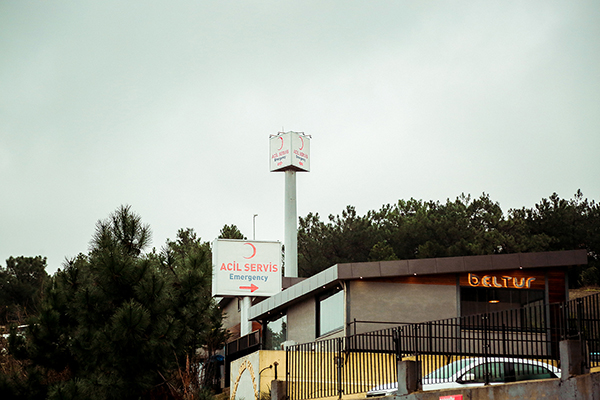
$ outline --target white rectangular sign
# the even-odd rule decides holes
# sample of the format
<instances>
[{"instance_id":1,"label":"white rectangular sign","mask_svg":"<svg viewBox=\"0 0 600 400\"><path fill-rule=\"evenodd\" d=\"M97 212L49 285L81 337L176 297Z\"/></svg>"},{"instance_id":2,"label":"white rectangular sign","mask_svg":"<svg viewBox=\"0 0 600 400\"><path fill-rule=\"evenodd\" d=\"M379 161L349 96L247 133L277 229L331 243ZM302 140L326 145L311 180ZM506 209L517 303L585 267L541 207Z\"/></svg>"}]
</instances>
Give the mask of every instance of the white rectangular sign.
<instances>
[{"instance_id":1,"label":"white rectangular sign","mask_svg":"<svg viewBox=\"0 0 600 400\"><path fill-rule=\"evenodd\" d=\"M282 287L281 242L252 241L227 239L216 239L213 243L213 267L212 296L270 296L280 292Z\"/></svg>"},{"instance_id":2,"label":"white rectangular sign","mask_svg":"<svg viewBox=\"0 0 600 400\"><path fill-rule=\"evenodd\" d=\"M284 171L288 169L299 171L310 172L310 137L298 132L286 132L270 138L270 171Z\"/></svg>"}]
</instances>

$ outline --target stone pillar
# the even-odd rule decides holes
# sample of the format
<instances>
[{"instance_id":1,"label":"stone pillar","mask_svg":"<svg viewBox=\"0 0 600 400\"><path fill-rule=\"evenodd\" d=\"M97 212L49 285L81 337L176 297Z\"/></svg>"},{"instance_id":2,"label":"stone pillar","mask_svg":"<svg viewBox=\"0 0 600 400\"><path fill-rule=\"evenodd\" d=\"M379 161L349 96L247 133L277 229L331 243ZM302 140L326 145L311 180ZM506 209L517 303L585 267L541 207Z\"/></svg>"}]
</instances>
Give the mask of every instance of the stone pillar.
<instances>
[{"instance_id":1,"label":"stone pillar","mask_svg":"<svg viewBox=\"0 0 600 400\"><path fill-rule=\"evenodd\" d=\"M417 375L418 369L418 365L416 361L407 360L398 362L398 395L403 395L411 393L421 389L419 384L418 386L418 380Z\"/></svg>"},{"instance_id":2,"label":"stone pillar","mask_svg":"<svg viewBox=\"0 0 600 400\"><path fill-rule=\"evenodd\" d=\"M271 383L271 400L285 400L286 398L286 381L278 380L272 380Z\"/></svg>"},{"instance_id":3,"label":"stone pillar","mask_svg":"<svg viewBox=\"0 0 600 400\"><path fill-rule=\"evenodd\" d=\"M589 370L586 366L584 360L584 355L582 349L582 343L578 340L563 340L559 344L561 367L561 380L566 380L575 375L579 375L589 373Z\"/></svg>"}]
</instances>

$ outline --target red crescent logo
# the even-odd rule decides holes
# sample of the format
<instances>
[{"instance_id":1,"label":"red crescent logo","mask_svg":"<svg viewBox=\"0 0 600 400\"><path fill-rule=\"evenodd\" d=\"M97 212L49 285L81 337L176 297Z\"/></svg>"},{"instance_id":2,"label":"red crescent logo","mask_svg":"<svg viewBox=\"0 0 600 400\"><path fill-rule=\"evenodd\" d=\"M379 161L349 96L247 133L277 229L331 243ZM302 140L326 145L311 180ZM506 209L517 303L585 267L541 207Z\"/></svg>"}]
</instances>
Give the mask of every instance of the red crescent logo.
<instances>
[{"instance_id":1,"label":"red crescent logo","mask_svg":"<svg viewBox=\"0 0 600 400\"><path fill-rule=\"evenodd\" d=\"M302 137L300 137L301 142L302 144L299 150L302 150L304 146L304 142Z\"/></svg>"},{"instance_id":2,"label":"red crescent logo","mask_svg":"<svg viewBox=\"0 0 600 400\"><path fill-rule=\"evenodd\" d=\"M281 150L283 148L284 142L283 138L280 136L279 139L281 139L281 145L279 149L277 150Z\"/></svg>"},{"instance_id":3,"label":"red crescent logo","mask_svg":"<svg viewBox=\"0 0 600 400\"><path fill-rule=\"evenodd\" d=\"M250 245L252 248L253 252L251 256L247 257L244 256L245 259L249 259L253 258L256 254L256 247L251 243L245 243L245 245Z\"/></svg>"}]
</instances>

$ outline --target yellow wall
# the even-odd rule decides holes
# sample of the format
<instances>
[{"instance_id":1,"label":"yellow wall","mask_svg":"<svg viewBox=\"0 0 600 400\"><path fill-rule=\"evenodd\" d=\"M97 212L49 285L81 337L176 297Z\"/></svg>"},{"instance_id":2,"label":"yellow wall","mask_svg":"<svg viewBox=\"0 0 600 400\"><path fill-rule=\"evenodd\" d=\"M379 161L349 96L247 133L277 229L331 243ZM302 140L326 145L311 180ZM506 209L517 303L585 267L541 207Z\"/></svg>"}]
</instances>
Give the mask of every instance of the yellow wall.
<instances>
[{"instance_id":1,"label":"yellow wall","mask_svg":"<svg viewBox=\"0 0 600 400\"><path fill-rule=\"evenodd\" d=\"M269 393L270 389L271 381L275 379L275 371L274 362L278 362L277 371L279 380L285 380L285 374L286 370L285 359L286 355L285 351L265 350L261 350L231 362L230 387L232 400L251 400L260 398L261 393Z\"/></svg>"}]
</instances>

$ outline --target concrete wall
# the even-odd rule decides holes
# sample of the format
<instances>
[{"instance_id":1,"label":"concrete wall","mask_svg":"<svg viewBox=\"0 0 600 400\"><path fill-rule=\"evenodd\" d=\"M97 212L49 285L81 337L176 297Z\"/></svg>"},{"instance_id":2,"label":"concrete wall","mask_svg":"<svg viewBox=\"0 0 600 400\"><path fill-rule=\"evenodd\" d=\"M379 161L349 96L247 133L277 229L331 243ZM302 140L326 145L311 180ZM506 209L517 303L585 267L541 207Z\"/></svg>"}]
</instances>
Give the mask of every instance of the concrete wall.
<instances>
[{"instance_id":1,"label":"concrete wall","mask_svg":"<svg viewBox=\"0 0 600 400\"><path fill-rule=\"evenodd\" d=\"M354 320L373 321L382 321L414 323L456 317L458 316L457 303L457 289L455 285L438 285L410 284L387 282L378 282L363 280L349 281L350 308L347 314L350 322ZM377 324L358 324L357 333L366 332L381 329L389 326Z\"/></svg>"},{"instance_id":2,"label":"concrete wall","mask_svg":"<svg viewBox=\"0 0 600 400\"><path fill-rule=\"evenodd\" d=\"M226 314L223 322L223 326L235 335L233 338L239 337L240 325L241 316L238 310L238 298L232 298L225 306L222 311Z\"/></svg>"},{"instance_id":3,"label":"concrete wall","mask_svg":"<svg viewBox=\"0 0 600 400\"><path fill-rule=\"evenodd\" d=\"M299 343L307 343L315 340L316 326L316 305L314 297L309 297L303 301L295 304L287 309L287 336L288 340L293 340Z\"/></svg>"},{"instance_id":4,"label":"concrete wall","mask_svg":"<svg viewBox=\"0 0 600 400\"><path fill-rule=\"evenodd\" d=\"M350 281L347 286L348 290L345 314L349 323L355 319L361 321L420 322L454 317L458 316L457 303L457 290L455 285L433 285L367 281ZM315 340L316 322L316 303L312 296L287 308L288 340L293 340L299 343L307 343ZM388 326L377 324L359 324L357 328L358 333L382 329ZM322 338L340 337L345 334L344 330L334 332Z\"/></svg>"},{"instance_id":5,"label":"concrete wall","mask_svg":"<svg viewBox=\"0 0 600 400\"><path fill-rule=\"evenodd\" d=\"M271 383L275 378L275 374L274 363L277 362L278 379L285 380L286 368L286 353L283 351L269 351L261 350L236 360L231 363L230 387L230 400L258 400L261 393L268 393L271 389Z\"/></svg>"},{"instance_id":6,"label":"concrete wall","mask_svg":"<svg viewBox=\"0 0 600 400\"><path fill-rule=\"evenodd\" d=\"M463 389L449 389L437 391L417 392L402 396L389 397L390 400L438 400L444 396L461 395L463 400L512 400L538 399L567 400L600 400L600 372L572 377L568 380L554 379L511 383L477 388Z\"/></svg>"}]
</instances>

